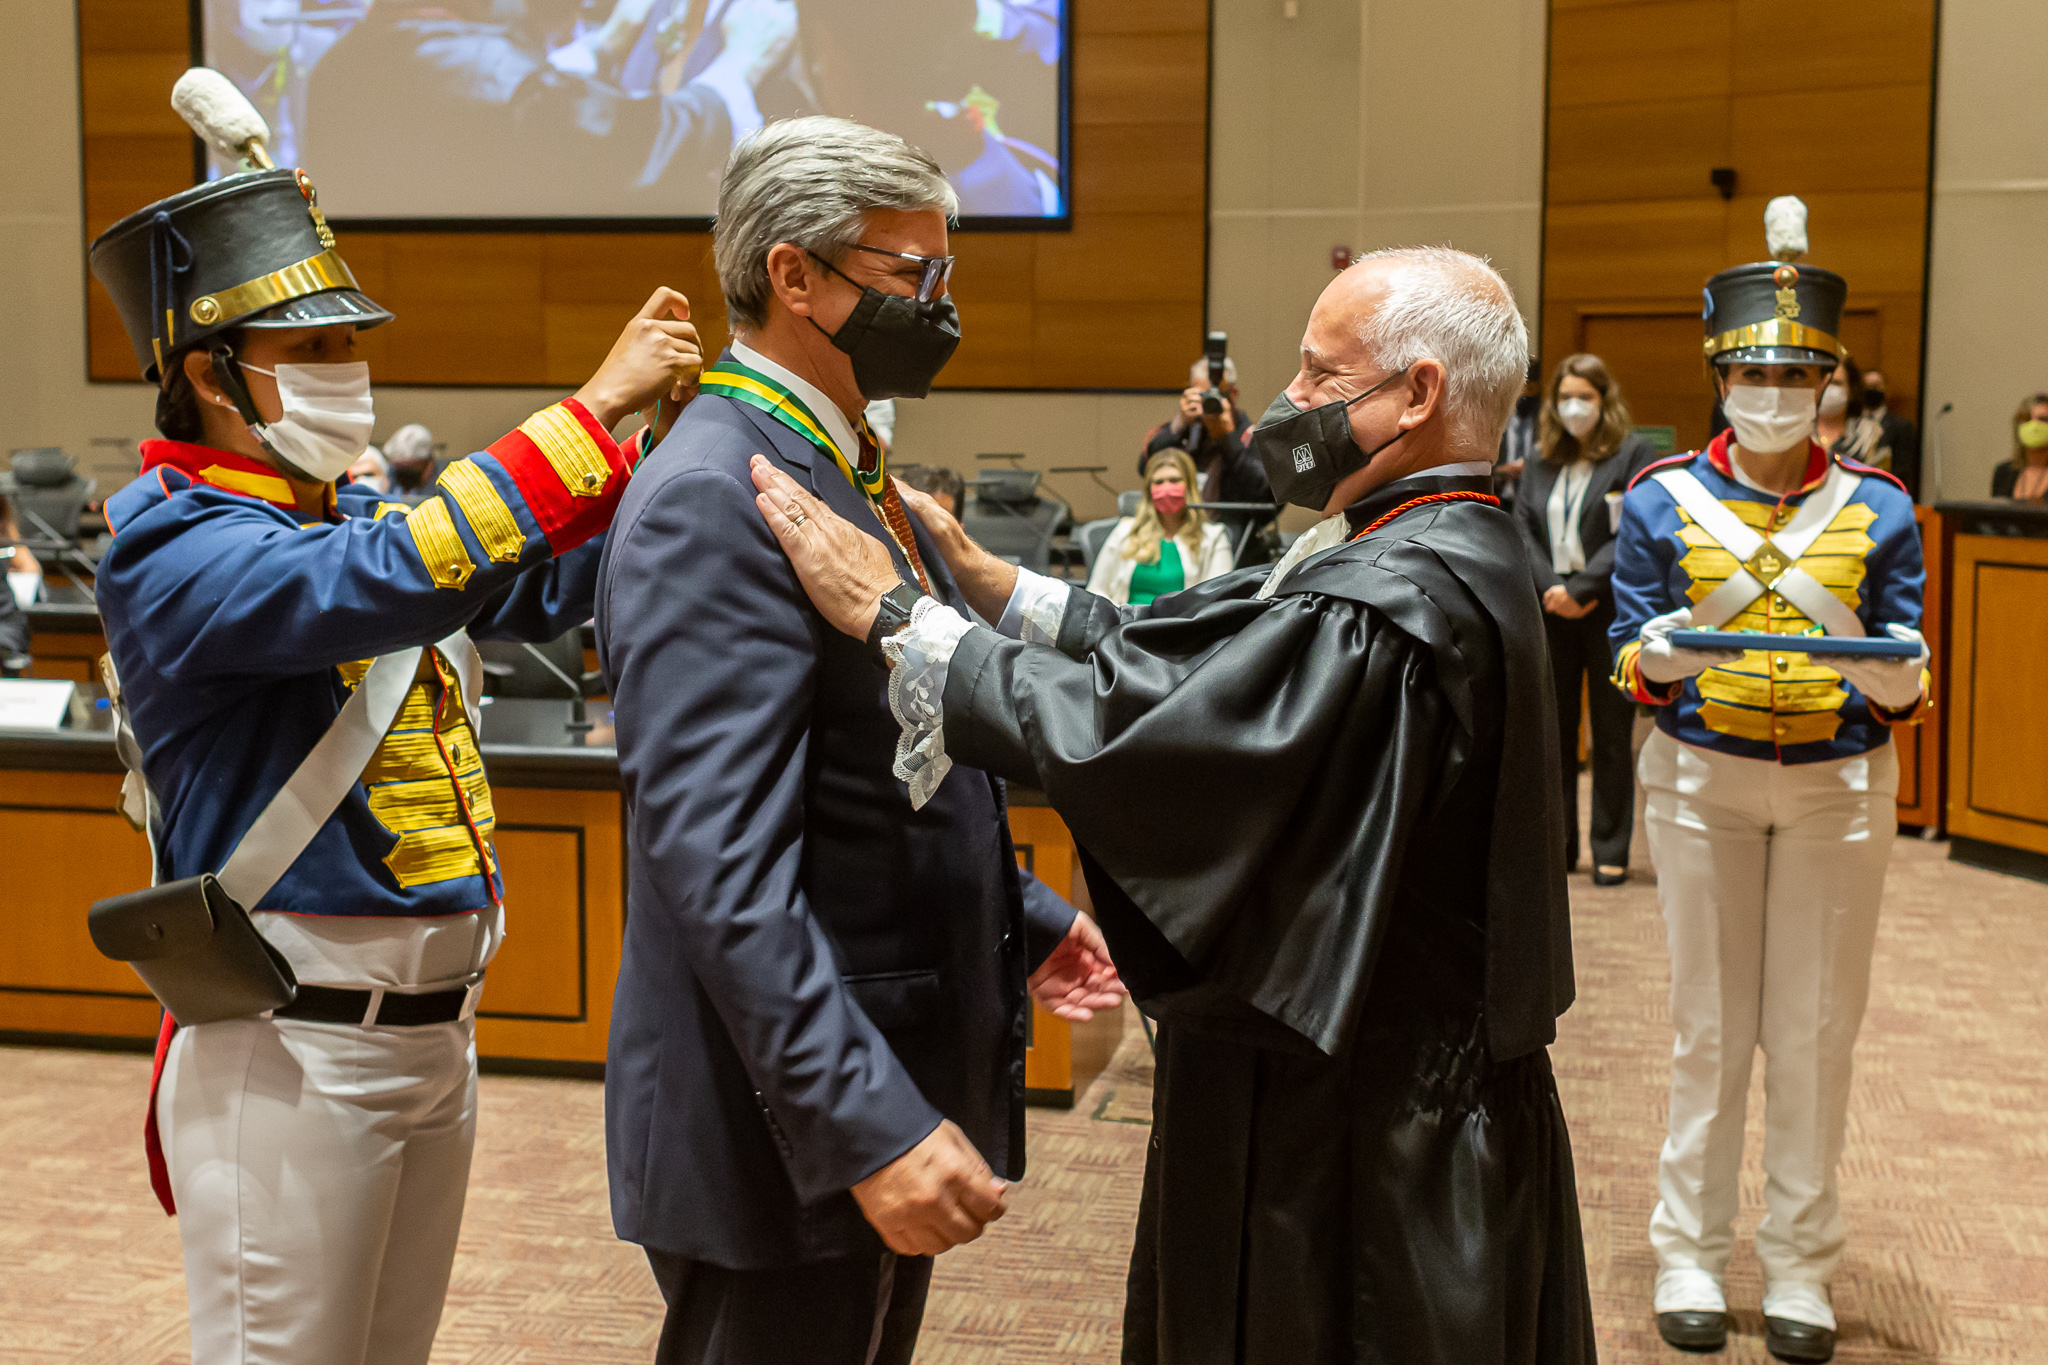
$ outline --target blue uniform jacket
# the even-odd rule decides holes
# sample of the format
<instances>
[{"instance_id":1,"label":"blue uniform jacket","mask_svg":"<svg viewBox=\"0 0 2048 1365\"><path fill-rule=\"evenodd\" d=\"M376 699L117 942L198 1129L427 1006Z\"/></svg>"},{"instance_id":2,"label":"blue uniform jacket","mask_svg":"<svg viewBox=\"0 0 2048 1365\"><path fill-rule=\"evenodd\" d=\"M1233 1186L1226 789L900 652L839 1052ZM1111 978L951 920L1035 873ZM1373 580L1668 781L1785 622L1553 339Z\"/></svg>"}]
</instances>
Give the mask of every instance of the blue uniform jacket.
<instances>
[{"instance_id":1,"label":"blue uniform jacket","mask_svg":"<svg viewBox=\"0 0 2048 1365\"><path fill-rule=\"evenodd\" d=\"M1616 653L1615 684L1637 700L1658 707L1656 725L1679 741L1736 756L1794 764L1844 759L1887 743L1890 725L1916 721L1924 701L1903 712L1884 712L1834 670L1794 649L1755 650L1678 684L1660 685L1643 680L1638 667L1641 628L1649 619L1701 601L1735 571L1736 559L1700 530L1653 475L1665 469L1686 468L1717 499L1762 534L1784 525L1828 475L1830 456L1812 444L1807 476L1798 489L1780 498L1745 486L1734 477L1728 461L1729 432L1704 449L1646 467L1627 493L1612 582L1616 609L1609 640ZM1799 566L1855 611L1869 635L1883 636L1885 624L1920 627L1925 567L1911 498L1890 474L1843 460L1845 468L1865 476L1847 504L1799 561ZM1814 632L1815 624L1779 595L1766 591L1721 628L1791 635Z\"/></svg>"},{"instance_id":2,"label":"blue uniform jacket","mask_svg":"<svg viewBox=\"0 0 2048 1365\"><path fill-rule=\"evenodd\" d=\"M573 401L545 410L489 449L449 466L432 498L410 512L357 485L340 486L324 519L302 525L288 486L270 467L228 452L170 441L145 442L143 474L107 501L114 542L99 567L97 600L148 780L161 805L160 870L164 881L219 869L252 822L326 731L374 656L439 640L464 627L479 637L550 639L588 619L603 531L628 479L625 453ZM431 916L488 909L503 895L490 844L490 794L452 672L434 652L368 771L258 908L308 915Z\"/></svg>"},{"instance_id":3,"label":"blue uniform jacket","mask_svg":"<svg viewBox=\"0 0 2048 1365\"><path fill-rule=\"evenodd\" d=\"M759 451L848 520L882 538L880 521L829 456L758 410L708 393L694 401L637 473L607 544L596 609L600 654L614 701L631 852L625 945L613 1008L606 1080L607 1151L614 1227L626 1241L729 1267L781 1266L881 1249L848 1190L951 1118L1000 1176L1022 1174L1026 974L1072 922L1056 897L1022 896L999 781L960 764L919 811L890 769L900 729L887 704L888 670L815 612L757 508L747 461ZM914 528L935 595L966 610L932 543Z\"/></svg>"}]
</instances>

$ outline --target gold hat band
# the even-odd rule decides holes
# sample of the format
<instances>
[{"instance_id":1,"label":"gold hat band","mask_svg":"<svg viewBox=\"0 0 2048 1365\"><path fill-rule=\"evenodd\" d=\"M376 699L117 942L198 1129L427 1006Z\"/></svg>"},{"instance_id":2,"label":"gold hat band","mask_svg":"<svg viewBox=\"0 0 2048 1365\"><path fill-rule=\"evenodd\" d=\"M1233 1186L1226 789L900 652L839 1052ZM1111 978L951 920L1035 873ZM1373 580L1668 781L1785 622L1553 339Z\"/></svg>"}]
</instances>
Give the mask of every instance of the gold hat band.
<instances>
[{"instance_id":1,"label":"gold hat band","mask_svg":"<svg viewBox=\"0 0 2048 1365\"><path fill-rule=\"evenodd\" d=\"M1845 351L1836 337L1812 327L1784 318L1773 318L1766 321L1731 330L1706 339L1704 345L1705 356L1710 359L1727 351L1743 348L1765 346L1792 346L1824 351L1839 358Z\"/></svg>"},{"instance_id":2,"label":"gold hat band","mask_svg":"<svg viewBox=\"0 0 2048 1365\"><path fill-rule=\"evenodd\" d=\"M359 289L353 274L336 250L331 249L245 283L194 299L188 311L193 323L208 327L226 319L246 316L306 295L340 288Z\"/></svg>"}]
</instances>

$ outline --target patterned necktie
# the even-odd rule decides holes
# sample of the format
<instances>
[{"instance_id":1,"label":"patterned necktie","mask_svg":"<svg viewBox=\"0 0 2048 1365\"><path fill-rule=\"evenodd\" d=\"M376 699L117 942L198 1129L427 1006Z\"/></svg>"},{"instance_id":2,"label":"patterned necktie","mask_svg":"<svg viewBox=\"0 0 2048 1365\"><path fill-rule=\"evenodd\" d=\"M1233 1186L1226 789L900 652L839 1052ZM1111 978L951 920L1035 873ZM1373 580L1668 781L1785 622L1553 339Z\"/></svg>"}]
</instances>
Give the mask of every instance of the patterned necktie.
<instances>
[{"instance_id":1,"label":"patterned necktie","mask_svg":"<svg viewBox=\"0 0 2048 1365\"><path fill-rule=\"evenodd\" d=\"M893 480L885 477L882 482L879 510L891 534L911 565L920 585L927 595L935 596L918 550L907 511ZM863 471L876 467L881 457L880 449L864 419L858 433L861 446L861 467Z\"/></svg>"}]
</instances>

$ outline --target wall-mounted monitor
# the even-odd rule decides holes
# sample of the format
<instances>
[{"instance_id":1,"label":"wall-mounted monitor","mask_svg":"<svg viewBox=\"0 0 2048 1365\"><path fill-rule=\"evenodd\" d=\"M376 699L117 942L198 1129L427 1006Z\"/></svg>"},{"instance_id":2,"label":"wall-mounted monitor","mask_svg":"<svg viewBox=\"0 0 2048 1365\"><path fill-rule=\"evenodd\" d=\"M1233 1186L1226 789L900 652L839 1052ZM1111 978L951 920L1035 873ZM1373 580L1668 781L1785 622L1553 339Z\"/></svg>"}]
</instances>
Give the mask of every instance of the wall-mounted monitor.
<instances>
[{"instance_id":1,"label":"wall-mounted monitor","mask_svg":"<svg viewBox=\"0 0 2048 1365\"><path fill-rule=\"evenodd\" d=\"M718 178L736 138L767 121L820 112L894 131L935 156L960 194L962 227L1011 230L1069 227L1069 0L193 0L196 60L226 73L271 121L273 159L311 172L329 218L369 229L703 229L715 212Z\"/></svg>"}]
</instances>

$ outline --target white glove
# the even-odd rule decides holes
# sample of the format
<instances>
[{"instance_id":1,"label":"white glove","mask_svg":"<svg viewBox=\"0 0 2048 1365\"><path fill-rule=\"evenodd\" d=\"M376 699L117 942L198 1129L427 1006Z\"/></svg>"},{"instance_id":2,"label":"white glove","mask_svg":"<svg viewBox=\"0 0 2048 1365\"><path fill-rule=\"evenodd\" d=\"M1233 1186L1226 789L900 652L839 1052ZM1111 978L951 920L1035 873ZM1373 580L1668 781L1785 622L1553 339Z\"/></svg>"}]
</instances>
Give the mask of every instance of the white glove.
<instances>
[{"instance_id":1,"label":"white glove","mask_svg":"<svg viewBox=\"0 0 2048 1365\"><path fill-rule=\"evenodd\" d=\"M1919 631L1897 624L1885 626L1885 632L1894 639L1915 644L1920 648L1916 657L1905 659L1892 659L1838 656L1825 659L1826 666L1834 669L1876 705L1890 711L1901 711L1916 704L1922 692L1922 672L1931 654Z\"/></svg>"},{"instance_id":2,"label":"white glove","mask_svg":"<svg viewBox=\"0 0 2048 1365\"><path fill-rule=\"evenodd\" d=\"M1669 642L1670 633L1691 627L1691 610L1687 607L1651 618L1639 632L1641 647L1637 660L1642 677L1650 682L1668 684L1696 675L1733 657L1705 651L1676 648Z\"/></svg>"}]
</instances>

